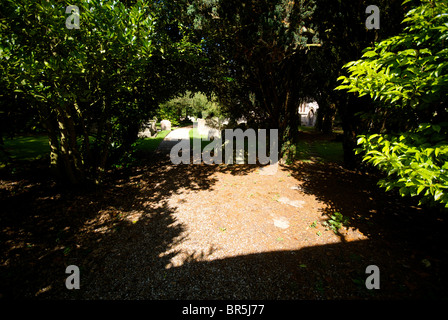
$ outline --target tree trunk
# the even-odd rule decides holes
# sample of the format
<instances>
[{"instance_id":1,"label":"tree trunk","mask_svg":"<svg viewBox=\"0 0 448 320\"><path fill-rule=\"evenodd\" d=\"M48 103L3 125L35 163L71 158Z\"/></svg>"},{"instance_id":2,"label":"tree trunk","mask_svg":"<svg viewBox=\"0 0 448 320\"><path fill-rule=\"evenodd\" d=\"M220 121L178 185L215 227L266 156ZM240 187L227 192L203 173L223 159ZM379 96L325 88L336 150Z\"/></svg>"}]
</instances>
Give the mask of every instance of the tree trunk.
<instances>
[{"instance_id":1,"label":"tree trunk","mask_svg":"<svg viewBox=\"0 0 448 320\"><path fill-rule=\"evenodd\" d=\"M3 153L7 160L8 163L10 160L10 155L6 150L4 146L3 134L0 131L0 152Z\"/></svg>"},{"instance_id":2,"label":"tree trunk","mask_svg":"<svg viewBox=\"0 0 448 320\"><path fill-rule=\"evenodd\" d=\"M53 114L49 108L39 108L39 116L41 119L43 126L47 132L48 140L49 138L50 154L50 166L51 170L55 173L55 175L63 179L64 175L64 170L60 159L61 147L59 139L60 134L57 128L56 123L53 118Z\"/></svg>"},{"instance_id":3,"label":"tree trunk","mask_svg":"<svg viewBox=\"0 0 448 320\"><path fill-rule=\"evenodd\" d=\"M103 97L103 108L102 113L103 117L100 119L99 126L100 130L97 139L96 151L98 152L96 155L97 161L95 169L95 184L99 184L102 182L104 174L106 168L107 160L109 156L109 147L112 134L112 123L106 119L105 115L109 106L109 101L107 97ZM105 137L103 141L103 136Z\"/></svg>"},{"instance_id":4,"label":"tree trunk","mask_svg":"<svg viewBox=\"0 0 448 320\"><path fill-rule=\"evenodd\" d=\"M61 161L65 176L68 180L70 184L79 184L85 182L85 175L81 157L77 145L77 138L72 117L70 113L62 106L57 106L56 109L60 140L58 161Z\"/></svg>"},{"instance_id":5,"label":"tree trunk","mask_svg":"<svg viewBox=\"0 0 448 320\"><path fill-rule=\"evenodd\" d=\"M50 155L50 167L55 171L58 176L62 175L61 167L60 169L59 152L60 148L59 143L57 132L53 125L49 119L45 119L44 126L47 131L48 139L49 137Z\"/></svg>"},{"instance_id":6,"label":"tree trunk","mask_svg":"<svg viewBox=\"0 0 448 320\"><path fill-rule=\"evenodd\" d=\"M83 115L80 108L78 104L75 100L74 107L76 112L79 120L82 131L84 152L82 156L84 167L85 168L89 168L91 167L93 163L90 144L90 139L89 135L88 128L84 120Z\"/></svg>"},{"instance_id":7,"label":"tree trunk","mask_svg":"<svg viewBox=\"0 0 448 320\"><path fill-rule=\"evenodd\" d=\"M299 102L297 98L297 92L294 90L288 90L284 102L283 111L280 116L279 123L279 139L280 157L284 159L289 161L294 159L296 155L296 145L298 141L298 131L300 123L300 120L298 112L298 108Z\"/></svg>"},{"instance_id":8,"label":"tree trunk","mask_svg":"<svg viewBox=\"0 0 448 320\"><path fill-rule=\"evenodd\" d=\"M319 107L317 114L316 128L323 133L328 134L332 133L333 129L333 125L335 114L335 105L330 101L330 97L326 94L322 94L316 98L316 102L318 103Z\"/></svg>"},{"instance_id":9,"label":"tree trunk","mask_svg":"<svg viewBox=\"0 0 448 320\"><path fill-rule=\"evenodd\" d=\"M103 146L102 144L101 152L96 170L96 175L95 184L100 184L102 183L106 167L108 156L109 158L109 149L110 139L112 132L112 124L108 122L105 125L105 140Z\"/></svg>"}]
</instances>

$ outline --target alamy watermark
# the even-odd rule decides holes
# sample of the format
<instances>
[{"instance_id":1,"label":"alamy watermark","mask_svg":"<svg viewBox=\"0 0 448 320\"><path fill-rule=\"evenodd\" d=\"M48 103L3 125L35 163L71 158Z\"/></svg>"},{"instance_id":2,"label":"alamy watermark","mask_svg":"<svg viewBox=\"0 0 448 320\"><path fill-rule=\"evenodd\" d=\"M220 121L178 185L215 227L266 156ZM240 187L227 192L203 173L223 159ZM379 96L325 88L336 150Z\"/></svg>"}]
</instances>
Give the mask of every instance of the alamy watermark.
<instances>
[{"instance_id":1,"label":"alamy watermark","mask_svg":"<svg viewBox=\"0 0 448 320\"><path fill-rule=\"evenodd\" d=\"M380 11L377 5L369 5L366 9L366 14L370 14L367 18L365 24L367 29L371 30L372 29L380 29Z\"/></svg>"},{"instance_id":2,"label":"alamy watermark","mask_svg":"<svg viewBox=\"0 0 448 320\"><path fill-rule=\"evenodd\" d=\"M380 29L380 11L377 5L369 5L366 9L365 13L370 14L367 18L365 24L366 28L370 30L373 29ZM80 14L79 7L75 5L70 5L66 7L66 14L70 14L70 16L66 18L66 29L80 29Z\"/></svg>"},{"instance_id":3,"label":"alamy watermark","mask_svg":"<svg viewBox=\"0 0 448 320\"><path fill-rule=\"evenodd\" d=\"M368 290L376 289L380 289L380 270L378 266L374 265L368 265L365 271L366 274L369 274L365 281L365 285ZM78 266L74 265L69 265L64 272L71 275L66 278L65 284L67 289L71 290L76 289L80 289L80 271Z\"/></svg>"},{"instance_id":4,"label":"alamy watermark","mask_svg":"<svg viewBox=\"0 0 448 320\"><path fill-rule=\"evenodd\" d=\"M375 289L380 289L380 270L378 266L374 265L370 265L366 268L365 272L366 274L370 274L366 279L365 284L366 288L370 290Z\"/></svg>"},{"instance_id":5,"label":"alamy watermark","mask_svg":"<svg viewBox=\"0 0 448 320\"><path fill-rule=\"evenodd\" d=\"M66 268L65 272L66 274L70 274L71 275L67 277L65 282L66 288L70 290L75 289L80 289L80 271L78 266L74 265L70 265Z\"/></svg>"},{"instance_id":6,"label":"alamy watermark","mask_svg":"<svg viewBox=\"0 0 448 320\"><path fill-rule=\"evenodd\" d=\"M70 17L69 15L66 19L66 28L69 29L79 29L80 27L80 14L79 7L74 5L70 5L66 7L66 11L65 12L66 14L70 13Z\"/></svg>"},{"instance_id":7,"label":"alamy watermark","mask_svg":"<svg viewBox=\"0 0 448 320\"><path fill-rule=\"evenodd\" d=\"M256 131L253 129L248 129L244 131L241 129L224 129L224 135L225 139L222 137L217 137L202 149L202 141L210 141L209 139L199 138L193 138L193 148L191 149L190 140L182 140L173 147L170 152L170 159L173 164L190 164L191 160L191 152L193 150L192 164L199 164L203 163L208 164L233 164L235 159L235 164L245 164L245 141L247 141L247 164L256 164L258 158L258 163L265 165L272 165L277 163L279 154L278 149L278 129L269 129L269 154L267 154L267 129L260 129ZM194 121L193 130L197 132L197 122Z\"/></svg>"}]
</instances>

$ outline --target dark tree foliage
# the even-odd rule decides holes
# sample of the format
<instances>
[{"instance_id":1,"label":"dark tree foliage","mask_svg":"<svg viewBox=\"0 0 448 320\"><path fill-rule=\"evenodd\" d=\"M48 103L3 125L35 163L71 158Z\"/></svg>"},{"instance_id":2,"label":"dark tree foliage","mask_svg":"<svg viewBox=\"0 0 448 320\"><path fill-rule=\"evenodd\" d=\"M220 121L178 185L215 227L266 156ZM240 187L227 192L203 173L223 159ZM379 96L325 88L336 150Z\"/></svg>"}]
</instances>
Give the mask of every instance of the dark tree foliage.
<instances>
[{"instance_id":1,"label":"dark tree foliage","mask_svg":"<svg viewBox=\"0 0 448 320\"><path fill-rule=\"evenodd\" d=\"M123 157L136 139L141 123L151 117L158 105L186 89L191 81L191 77L199 61L201 48L188 40L189 31L176 20L176 5L163 2L86 0L77 2L79 10L79 28L66 28L66 20L76 21L77 11L66 14L66 4L44 1L2 1L0 8L1 50L0 62L1 84L4 89L3 100L12 96L17 97L16 104L22 101L39 116L39 123L48 133L51 150L51 164L66 181L75 184L90 180L99 182L107 166ZM20 113L19 107L16 111L8 113L8 117L17 118ZM8 105L2 102L1 111L7 111Z\"/></svg>"},{"instance_id":2,"label":"dark tree foliage","mask_svg":"<svg viewBox=\"0 0 448 320\"><path fill-rule=\"evenodd\" d=\"M373 108L370 99L359 98L351 94L333 90L338 85L337 78L344 74L343 65L361 56L364 49L379 41L399 32L402 28L401 22L409 5L402 5L402 0L375 1L355 0L351 1L331 0L316 0L317 7L313 16L322 46L313 51L309 60L313 73L312 79L313 95L319 105L317 128L324 132L331 132L335 115L339 115L344 133L344 154L345 162L348 167L356 167L359 163L353 151L356 146L356 134L364 131L369 124L359 116L360 112ZM369 30L364 25L369 14L365 12L367 7L373 4L377 5L380 11L380 28Z\"/></svg>"},{"instance_id":3,"label":"dark tree foliage","mask_svg":"<svg viewBox=\"0 0 448 320\"><path fill-rule=\"evenodd\" d=\"M313 24L314 1L192 1L186 17L204 39L204 49L210 59L207 68L213 88L228 114L235 118L244 117L252 127L279 128L280 144L284 146L283 153L297 141L298 128L300 121L297 112L299 103L307 97L307 85L310 72L306 59L311 47L318 43Z\"/></svg>"},{"instance_id":4,"label":"dark tree foliage","mask_svg":"<svg viewBox=\"0 0 448 320\"><path fill-rule=\"evenodd\" d=\"M204 67L213 87L225 109L233 118L245 117L252 127L262 126L279 129L283 156L287 155L297 140L297 129L300 121L297 112L300 103L311 98L317 100L319 107L317 127L324 132L331 132L335 115L339 114L345 134L344 144L347 165L354 166L355 135L365 123L357 116L358 112L370 107L370 101L357 98L349 94L334 91L343 65L360 56L364 48L398 31L406 8L401 5L401 0L387 1L376 1L380 9L381 25L380 30L368 30L364 24L367 18L366 9L372 3L362 0L352 1L324 0L302 1L214 1L199 0L191 2L185 19L204 40L203 46L209 62Z\"/></svg>"}]
</instances>

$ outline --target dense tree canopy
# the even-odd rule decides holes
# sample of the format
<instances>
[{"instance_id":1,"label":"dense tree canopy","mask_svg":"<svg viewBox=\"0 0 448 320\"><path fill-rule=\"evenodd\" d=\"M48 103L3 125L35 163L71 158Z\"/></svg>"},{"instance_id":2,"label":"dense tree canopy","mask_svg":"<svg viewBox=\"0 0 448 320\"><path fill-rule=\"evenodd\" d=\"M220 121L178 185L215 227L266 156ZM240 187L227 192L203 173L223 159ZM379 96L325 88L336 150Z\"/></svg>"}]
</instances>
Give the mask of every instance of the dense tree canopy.
<instances>
[{"instance_id":1,"label":"dense tree canopy","mask_svg":"<svg viewBox=\"0 0 448 320\"><path fill-rule=\"evenodd\" d=\"M210 79L209 83L218 96L226 111L235 118L245 117L253 127L259 126L279 128L283 155L292 154L297 138L297 128L300 123L297 114L299 104L310 98L317 100L320 106L318 122L318 128L326 132L331 131L335 114L339 112L347 138L346 159L350 160L355 141L354 136L357 129L354 123L361 123L354 115L360 108L356 101L348 102L347 95L333 90L341 73L342 66L349 61L358 58L365 47L400 30L400 22L403 16L401 0L389 1L380 1L382 26L379 30L366 30L365 23L367 17L365 10L370 3L364 0L352 1L315 0L311 1L191 1L185 19L204 40L204 47L208 60L205 70Z\"/></svg>"},{"instance_id":2,"label":"dense tree canopy","mask_svg":"<svg viewBox=\"0 0 448 320\"><path fill-rule=\"evenodd\" d=\"M402 194L418 195L447 204L447 111L446 107L447 33L447 4L441 1L426 0L414 7L412 1L378 1L381 17L381 29L368 30L365 25L368 1L317 0L295 1L208 0L154 1L85 0L78 3L79 13L63 4L46 1L6 0L0 4L0 108L1 120L0 137L28 128L40 127L48 133L51 150L51 164L68 182L99 181L107 165L122 159L134 144L141 123L156 116L170 117L182 108L195 108L193 95L187 98L184 92L200 92L217 97L224 114L234 119L246 118L251 128L278 128L282 157L294 156L300 122L297 112L301 102L311 98L319 102L318 129L330 133L336 113L341 117L347 165L354 165L354 149L358 140L365 159L390 174L382 183L387 189L398 188ZM79 26L68 28L75 23L79 17ZM338 76L342 83L338 91Z\"/></svg>"},{"instance_id":3,"label":"dense tree canopy","mask_svg":"<svg viewBox=\"0 0 448 320\"><path fill-rule=\"evenodd\" d=\"M402 5L402 0L384 0L375 2L379 9L380 21L380 29L367 29L365 23L369 16L365 9L372 3L365 0L339 1L316 0L317 6L313 18L322 43L321 47L316 48L309 57L308 61L313 72L310 81L310 86L313 98L319 103L318 117L316 126L320 130L327 133L332 131L333 124L337 115L344 131L344 137L343 141L345 166L353 168L359 164L352 149L356 146L356 134L368 126L357 114L369 107L370 101L350 95L345 92L335 91L334 88L338 85L337 78L345 73L342 66L348 62L359 58L366 47L371 46L376 42L398 33L401 29L401 24L407 5Z\"/></svg>"},{"instance_id":4,"label":"dense tree canopy","mask_svg":"<svg viewBox=\"0 0 448 320\"><path fill-rule=\"evenodd\" d=\"M188 82L185 74L191 73L191 67L199 58L200 47L188 41L188 34L173 18L174 6L163 3L138 1L129 6L119 1L86 0L79 2L79 28L66 28L66 20L77 15L76 10L66 15L66 7L62 3L55 4L47 1L7 0L1 4L1 58L0 63L2 86L26 101L39 114L41 123L48 133L51 147L51 163L73 184L89 178L97 179L109 160L122 156L136 138L139 126L159 104L184 89Z\"/></svg>"},{"instance_id":5,"label":"dense tree canopy","mask_svg":"<svg viewBox=\"0 0 448 320\"><path fill-rule=\"evenodd\" d=\"M195 29L205 40L204 46L209 58L208 71L212 75L210 83L227 111L233 118L245 117L252 127L278 128L281 141L288 146L296 142L299 122L297 112L300 101L306 98L307 68L305 57L310 48L319 42L313 29L312 16L315 5L313 1L303 1L297 2L284 0L272 1L199 1L192 1L188 9L186 18Z\"/></svg>"}]
</instances>

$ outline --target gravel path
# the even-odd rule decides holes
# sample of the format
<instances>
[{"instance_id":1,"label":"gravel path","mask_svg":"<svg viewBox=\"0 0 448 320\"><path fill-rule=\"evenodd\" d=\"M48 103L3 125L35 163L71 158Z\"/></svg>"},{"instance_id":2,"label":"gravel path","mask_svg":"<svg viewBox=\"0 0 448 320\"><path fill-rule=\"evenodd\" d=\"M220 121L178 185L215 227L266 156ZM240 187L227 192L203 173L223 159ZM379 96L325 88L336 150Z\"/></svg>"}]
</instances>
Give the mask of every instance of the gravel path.
<instances>
[{"instance_id":1,"label":"gravel path","mask_svg":"<svg viewBox=\"0 0 448 320\"><path fill-rule=\"evenodd\" d=\"M446 268L446 225L430 219L417 208L378 189L375 178L345 169L336 164L299 162L289 167L278 164L276 170L250 165L173 165L166 153L160 152L139 165L128 169L116 170L103 187L89 190L62 190L49 183L43 183L36 189L33 181L6 179L0 181L0 197L3 201L0 271L0 296L21 298L56 299L375 299L421 298L446 296L444 272ZM368 291L365 286L366 268L375 264L381 269L381 290ZM65 270L69 264L80 268L80 290L67 290ZM329 226L331 216L338 211L350 222L335 233Z\"/></svg>"},{"instance_id":2,"label":"gravel path","mask_svg":"<svg viewBox=\"0 0 448 320\"><path fill-rule=\"evenodd\" d=\"M331 250L332 244L337 248L341 238L320 226L310 227L313 222L322 218L320 210L326 206L313 196L298 190L297 181L285 169L266 175L256 166L242 165L238 166L174 165L164 163L157 171L151 170L134 175L131 180L142 186L133 198L133 208L124 209L126 225L120 232L105 237L85 261L79 262L85 269L83 290L73 293L84 299L297 299L314 299L324 296L316 285L317 268L329 267L340 252ZM346 242L367 239L364 235L356 230L347 233ZM336 268L332 267L327 270L336 285L338 280ZM318 253L326 247L333 253L327 254ZM342 297L336 293L333 298ZM129 186L129 182L119 189Z\"/></svg>"}]
</instances>

